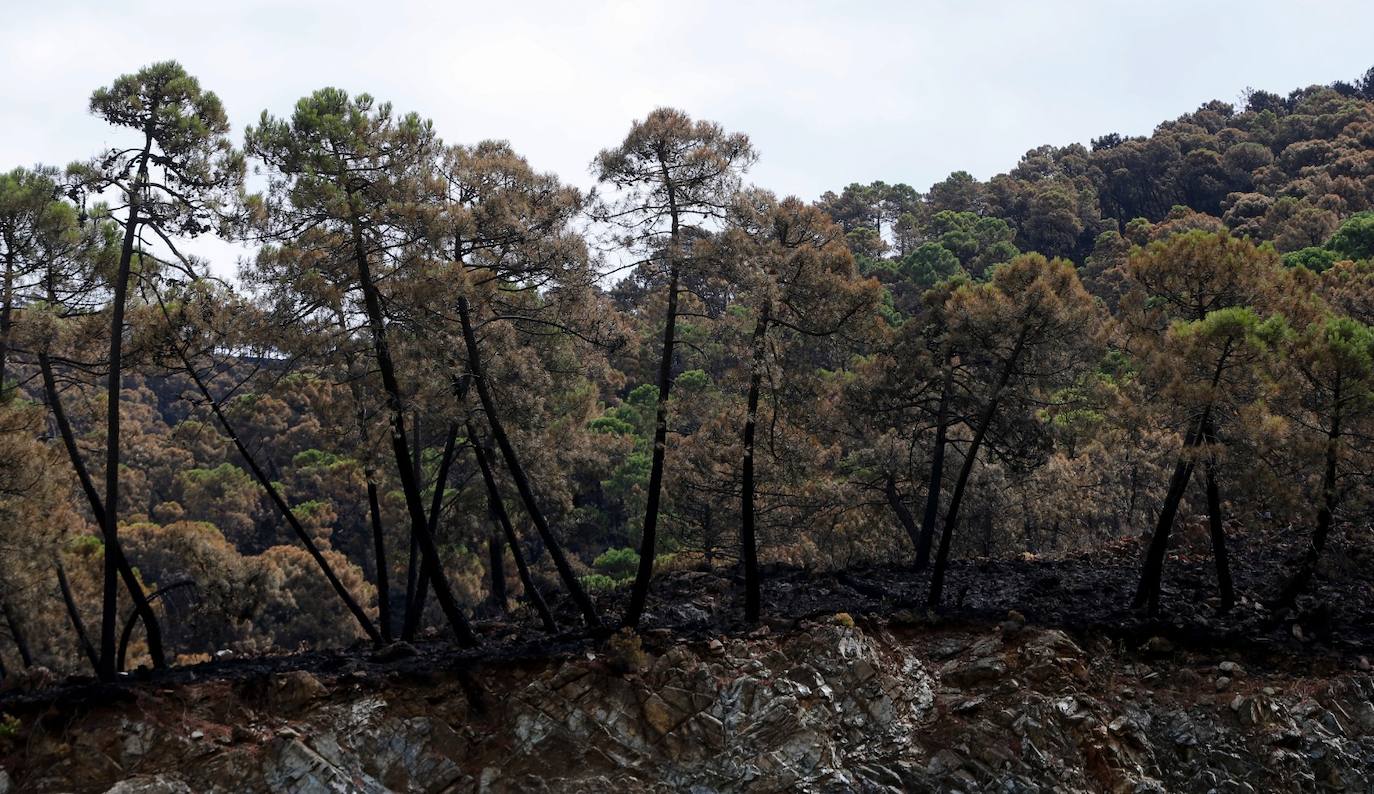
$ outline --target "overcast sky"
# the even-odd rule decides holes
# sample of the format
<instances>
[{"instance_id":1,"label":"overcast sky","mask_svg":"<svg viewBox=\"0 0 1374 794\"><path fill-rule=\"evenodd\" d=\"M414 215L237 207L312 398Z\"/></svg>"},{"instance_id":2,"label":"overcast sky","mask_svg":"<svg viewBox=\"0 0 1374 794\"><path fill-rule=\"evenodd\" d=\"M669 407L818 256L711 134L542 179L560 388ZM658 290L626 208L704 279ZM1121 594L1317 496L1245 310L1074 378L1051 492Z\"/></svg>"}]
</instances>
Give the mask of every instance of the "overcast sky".
<instances>
[{"instance_id":1,"label":"overcast sky","mask_svg":"<svg viewBox=\"0 0 1374 794\"><path fill-rule=\"evenodd\" d=\"M90 90L152 61L175 58L223 99L238 137L263 109L285 115L301 95L328 84L373 95L433 119L440 135L450 143L506 138L537 167L589 188L588 163L596 152L621 140L631 120L662 104L750 134L762 156L749 178L760 186L810 199L854 181L906 182L921 190L959 168L983 179L1010 168L1027 149L1045 143L1085 142L1103 133L1142 134L1214 97L1233 102L1246 85L1285 93L1294 87L1355 77L1374 64L1372 0L1202 2L1045 2L699 2L407 2L400 0L292 2L65 2L61 0L0 0L5 32L0 62L4 124L0 126L0 169L43 162L62 165L129 138L88 116Z\"/></svg>"}]
</instances>

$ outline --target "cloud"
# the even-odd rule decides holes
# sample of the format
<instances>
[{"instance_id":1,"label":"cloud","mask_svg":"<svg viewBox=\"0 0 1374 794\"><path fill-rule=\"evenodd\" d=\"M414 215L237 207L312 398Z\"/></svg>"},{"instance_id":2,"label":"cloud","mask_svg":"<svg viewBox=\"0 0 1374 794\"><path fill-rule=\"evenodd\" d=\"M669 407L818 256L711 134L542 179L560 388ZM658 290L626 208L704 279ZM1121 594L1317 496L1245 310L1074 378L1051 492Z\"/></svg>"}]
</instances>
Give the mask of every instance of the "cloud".
<instances>
[{"instance_id":1,"label":"cloud","mask_svg":"<svg viewBox=\"0 0 1374 794\"><path fill-rule=\"evenodd\" d=\"M432 118L446 141L508 138L534 165L587 188L589 159L621 138L632 119L666 103L750 134L763 155L751 179L778 192L811 198L852 181L905 181L921 190L956 169L984 178L1011 168L1023 152L1039 144L1081 141L1111 131L1138 135L1213 98L1234 99L1247 84L1284 92L1303 84L1353 78L1372 65L1366 35L1374 26L1374 4L1359 2L1078 3L910 2L637 2L579 3L265 2L166 5L152 2L93 5L58 1L7 9L7 46L0 50L0 94L8 121L0 135L0 167L43 162L61 164L88 156L120 137L85 113L90 90L155 59L176 58L221 96L238 131L264 110L287 114L296 98L326 84L366 92Z\"/></svg>"}]
</instances>

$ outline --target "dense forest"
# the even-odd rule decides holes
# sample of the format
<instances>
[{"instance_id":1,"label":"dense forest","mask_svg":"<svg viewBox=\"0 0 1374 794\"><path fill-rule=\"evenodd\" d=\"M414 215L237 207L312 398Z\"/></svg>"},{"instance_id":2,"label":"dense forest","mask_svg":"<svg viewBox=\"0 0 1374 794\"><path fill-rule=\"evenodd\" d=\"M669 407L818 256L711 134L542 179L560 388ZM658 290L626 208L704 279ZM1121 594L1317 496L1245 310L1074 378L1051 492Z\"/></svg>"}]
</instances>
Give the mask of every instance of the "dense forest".
<instances>
[{"instance_id":1,"label":"dense forest","mask_svg":"<svg viewBox=\"0 0 1374 794\"><path fill-rule=\"evenodd\" d=\"M590 160L597 187L587 193L539 170L504 142L449 143L424 118L371 97L326 87L235 134L217 97L175 63L164 61L93 91L89 111L110 124L116 147L66 167L26 166L0 174L0 675L31 665L100 675L244 654L408 640L437 631L466 648L483 644L483 624L499 619L545 632L606 631L652 621L655 579L679 570L714 570L736 578L741 619L755 623L770 611L769 572L893 564L929 578L928 609L946 605L945 572L955 558L1048 556L1133 545L1139 561L1130 607L1158 615L1177 544L1195 535L1213 562L1212 605L1223 613L1244 598L1281 609L1320 587L1333 537L1369 543L1374 471L1374 68L1358 79L1279 94L1247 89L1238 105L1215 100L1138 138L1106 133L1088 145L1042 146L987 182L960 171L922 192L902 183L852 184L810 202L748 183L757 153L746 135L668 108L655 109ZM1272 539L1276 574L1265 592L1238 592L1228 562L1229 543L1246 533ZM254 251L235 276L186 252L187 240L214 235Z\"/></svg>"}]
</instances>

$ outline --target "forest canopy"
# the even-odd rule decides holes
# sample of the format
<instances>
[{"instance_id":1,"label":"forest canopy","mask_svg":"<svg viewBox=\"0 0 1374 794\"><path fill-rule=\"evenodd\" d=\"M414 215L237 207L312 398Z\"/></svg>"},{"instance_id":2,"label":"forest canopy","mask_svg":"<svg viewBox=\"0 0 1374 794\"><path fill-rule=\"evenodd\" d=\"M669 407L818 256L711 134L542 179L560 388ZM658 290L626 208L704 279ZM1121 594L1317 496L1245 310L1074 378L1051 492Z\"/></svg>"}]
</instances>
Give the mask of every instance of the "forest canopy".
<instances>
[{"instance_id":1,"label":"forest canopy","mask_svg":"<svg viewBox=\"0 0 1374 794\"><path fill-rule=\"evenodd\" d=\"M1166 612L1170 547L1196 533L1215 566L1215 608L1225 612L1246 596L1282 608L1319 586L1331 539L1342 532L1367 545L1374 469L1374 68L1354 81L1208 103L1141 136L1099 135L1088 145L1040 146L986 182L960 170L923 191L901 183L850 184L808 202L749 182L759 153L746 134L671 108L655 108L589 160L598 187L585 192L536 167L504 141L451 142L422 115L366 94L326 87L234 131L217 96L175 62L161 62L94 90L88 111L109 124L112 147L66 166L17 167L0 174L0 674L33 665L113 679L123 668L191 663L224 651L248 654L412 640L429 630L476 648L491 621L523 621L541 632L600 631L658 621L649 593L666 572L702 570L738 575L739 614L753 624L769 613L768 571L890 565L929 578L926 607L946 607L945 572L955 558L1068 554L1138 542L1140 563L1127 600L1147 614ZM1283 565L1266 592L1238 593L1227 559L1237 533L1285 539L1264 551ZM188 240L209 235L253 248L234 279L185 251Z\"/></svg>"}]
</instances>

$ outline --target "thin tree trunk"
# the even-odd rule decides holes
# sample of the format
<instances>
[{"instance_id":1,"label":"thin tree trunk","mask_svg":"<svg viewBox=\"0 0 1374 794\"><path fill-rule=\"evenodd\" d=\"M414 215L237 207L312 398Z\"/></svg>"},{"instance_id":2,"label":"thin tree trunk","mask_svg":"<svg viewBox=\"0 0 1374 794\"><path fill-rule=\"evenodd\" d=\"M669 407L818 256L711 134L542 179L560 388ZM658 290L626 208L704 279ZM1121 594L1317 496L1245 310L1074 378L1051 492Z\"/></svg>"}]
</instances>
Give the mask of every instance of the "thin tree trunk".
<instances>
[{"instance_id":1,"label":"thin tree trunk","mask_svg":"<svg viewBox=\"0 0 1374 794\"><path fill-rule=\"evenodd\" d=\"M478 442L474 425L469 419L466 426L469 441L473 445L487 492L489 509L500 527L512 554L526 598L535 609L547 632L554 633L558 632L558 625L531 574L521 544L510 519L494 475L490 452Z\"/></svg>"},{"instance_id":2,"label":"thin tree trunk","mask_svg":"<svg viewBox=\"0 0 1374 794\"><path fill-rule=\"evenodd\" d=\"M385 536L380 507L378 490L374 473L370 468L367 472L366 483L370 520L374 543L374 556L376 568L376 583L380 630L383 640L390 643L393 638L388 565L385 544Z\"/></svg>"},{"instance_id":3,"label":"thin tree trunk","mask_svg":"<svg viewBox=\"0 0 1374 794\"><path fill-rule=\"evenodd\" d=\"M33 659L30 648L19 624L17 617L8 601L0 601L0 611L2 611L13 642L18 650L24 667L28 668L33 666Z\"/></svg>"},{"instance_id":4,"label":"thin tree trunk","mask_svg":"<svg viewBox=\"0 0 1374 794\"><path fill-rule=\"evenodd\" d=\"M131 612L125 622L118 645L117 660L117 671L122 672L126 669L126 655L136 621L136 613ZM163 598L167 593L178 588L194 586L194 582L190 580L183 580L158 589L149 595L149 600L151 601Z\"/></svg>"},{"instance_id":5,"label":"thin tree trunk","mask_svg":"<svg viewBox=\"0 0 1374 794\"><path fill-rule=\"evenodd\" d=\"M889 506L913 544L913 548L919 548L920 529L916 523L914 517L902 499L896 483L896 475L889 473L885 478L884 493Z\"/></svg>"},{"instance_id":6,"label":"thin tree trunk","mask_svg":"<svg viewBox=\"0 0 1374 794\"><path fill-rule=\"evenodd\" d=\"M490 583L490 596L492 604L498 614L506 615L508 607L504 553L504 541L494 525L487 539L488 562ZM495 516L488 516L494 521Z\"/></svg>"},{"instance_id":7,"label":"thin tree trunk","mask_svg":"<svg viewBox=\"0 0 1374 794\"><path fill-rule=\"evenodd\" d=\"M1221 602L1219 611L1226 612L1235 606L1235 593L1229 566L1229 558L1218 487L1215 476L1215 464L1209 459L1204 468L1206 497L1210 532ZM1218 441L1214 430L1209 424L1205 433L1206 440L1214 446Z\"/></svg>"},{"instance_id":8,"label":"thin tree trunk","mask_svg":"<svg viewBox=\"0 0 1374 794\"><path fill-rule=\"evenodd\" d=\"M458 429L456 424L451 424L447 436L435 482L427 524L431 537L437 537L439 521L442 511L443 501L452 462L455 454ZM412 601L408 602L405 622L403 627L402 638L408 641L413 640L421 622L429 584L428 577L422 576L417 583ZM417 457L417 481L420 476Z\"/></svg>"},{"instance_id":9,"label":"thin tree trunk","mask_svg":"<svg viewBox=\"0 0 1374 794\"><path fill-rule=\"evenodd\" d=\"M1337 480L1340 439L1342 434L1341 395L1341 385L1338 379L1333 390L1335 407L1333 411L1331 425L1328 431L1325 452L1325 464L1322 485L1322 495L1316 517L1316 524L1310 545L1299 564L1298 569L1286 583L1272 605L1276 608L1289 608L1310 585L1333 524L1337 500Z\"/></svg>"},{"instance_id":10,"label":"thin tree trunk","mask_svg":"<svg viewBox=\"0 0 1374 794\"><path fill-rule=\"evenodd\" d=\"M410 455L399 385L388 345L380 297L371 275L360 222L355 213L351 220L358 276L371 331L378 364L391 416L393 452L408 510L412 532L416 535L423 558L423 564L433 585L442 610L459 643L466 646L476 646L478 641L460 608L444 575L437 545L429 531L417 480L410 465ZM350 193L350 204L354 196Z\"/></svg>"},{"instance_id":11,"label":"thin tree trunk","mask_svg":"<svg viewBox=\"0 0 1374 794\"><path fill-rule=\"evenodd\" d=\"M959 513L964 493L979 451L996 413L1003 392L1006 387L1023 351L1027 329L1023 327L989 397L987 405L980 417L972 440L960 470L945 519L932 574L927 606L932 609L938 608L940 604L953 534L958 525Z\"/></svg>"},{"instance_id":12,"label":"thin tree trunk","mask_svg":"<svg viewBox=\"0 0 1374 794\"><path fill-rule=\"evenodd\" d=\"M658 376L658 390L651 470L647 493L645 517L642 532L638 570L632 589L630 602L623 620L624 625L631 628L637 627L645 606L655 561L657 527L660 508L666 446L668 401L672 384L672 366L679 293L679 273L676 261L670 267L667 307L660 365Z\"/></svg>"},{"instance_id":13,"label":"thin tree trunk","mask_svg":"<svg viewBox=\"0 0 1374 794\"><path fill-rule=\"evenodd\" d=\"M257 482L264 490L278 512L287 523L331 585L333 589L371 641L378 644L382 642L382 636L361 606L339 579L313 539L301 524L271 479L244 444L224 414L218 401L214 399L202 377L195 369L183 351L177 349L185 370L190 377Z\"/></svg>"},{"instance_id":14,"label":"thin tree trunk","mask_svg":"<svg viewBox=\"0 0 1374 794\"><path fill-rule=\"evenodd\" d=\"M409 623L410 616L415 609L414 604L418 601L423 601L428 584L423 575L420 562L419 539L413 531L409 535L409 544L405 601L404 623ZM413 448L412 469L417 483L422 481L420 454L420 439L419 422L417 418L413 432Z\"/></svg>"},{"instance_id":15,"label":"thin tree trunk","mask_svg":"<svg viewBox=\"0 0 1374 794\"><path fill-rule=\"evenodd\" d=\"M13 241L7 238L5 267L3 281L0 285L0 403L5 402L9 390L7 385L8 369L7 371L12 324L14 265L15 254Z\"/></svg>"},{"instance_id":16,"label":"thin tree trunk","mask_svg":"<svg viewBox=\"0 0 1374 794\"><path fill-rule=\"evenodd\" d=\"M38 360L48 406L52 412L70 462L86 497L94 520L104 537L107 525L103 501L83 460L76 442L75 435L58 393L51 359L45 351L39 351ZM148 636L150 652L156 647L157 653L151 657L155 668L165 667L166 663L162 653L160 625L137 576L119 545L111 547L107 542L105 551L113 556L117 571L127 590ZM97 656L97 677L106 674ZM155 646L151 637L158 637Z\"/></svg>"},{"instance_id":17,"label":"thin tree trunk","mask_svg":"<svg viewBox=\"0 0 1374 794\"><path fill-rule=\"evenodd\" d=\"M666 192L670 219L669 255L669 279L665 322L659 372L653 452L644 523L642 529L639 564L623 624L632 629L637 628L645 606L655 563L657 526L659 517L666 446L668 401L672 384L672 369L680 283L680 221L675 185L661 151L659 163Z\"/></svg>"},{"instance_id":18,"label":"thin tree trunk","mask_svg":"<svg viewBox=\"0 0 1374 794\"><path fill-rule=\"evenodd\" d=\"M926 501L919 538L915 541L916 550L915 571L919 572L929 565L943 482L943 470L947 446L948 406L953 384L954 365L952 356L946 356L945 374L937 407L936 434L932 454Z\"/></svg>"},{"instance_id":19,"label":"thin tree trunk","mask_svg":"<svg viewBox=\"0 0 1374 794\"><path fill-rule=\"evenodd\" d=\"M491 434L501 452L511 478L516 486L523 504L552 559L562 581L582 613L587 628L598 629L602 624L593 604L567 561L561 545L554 536L538 504L529 481L499 418L492 393L482 365L472 321L470 306L466 296L459 296L458 301L460 320L468 357L468 363Z\"/></svg>"},{"instance_id":20,"label":"thin tree trunk","mask_svg":"<svg viewBox=\"0 0 1374 794\"><path fill-rule=\"evenodd\" d=\"M118 560L123 555L118 536L121 396L122 384L122 349L128 288L139 219L141 193L148 178L147 166L152 145L152 136L148 131L134 182L129 194L129 205L119 261L113 285L106 394L107 404L104 511L105 542L100 655L102 680L113 681L116 675L117 582L121 572ZM142 596L140 588L131 594L144 620L149 651L155 667L165 667L161 630L151 608L138 603Z\"/></svg>"},{"instance_id":21,"label":"thin tree trunk","mask_svg":"<svg viewBox=\"0 0 1374 794\"><path fill-rule=\"evenodd\" d=\"M55 561L55 569L60 592L70 621L81 648L92 666L94 672L99 673L99 655L91 642L77 604L74 598L64 566L59 556Z\"/></svg>"},{"instance_id":22,"label":"thin tree trunk","mask_svg":"<svg viewBox=\"0 0 1374 794\"><path fill-rule=\"evenodd\" d=\"M1159 518L1148 548L1141 578L1132 605L1134 609L1146 608L1149 615L1158 614L1163 565L1172 527L1181 501L1195 466L1182 455L1176 464ZM1185 446L1190 447L1196 444L1190 440Z\"/></svg>"},{"instance_id":23,"label":"thin tree trunk","mask_svg":"<svg viewBox=\"0 0 1374 794\"><path fill-rule=\"evenodd\" d=\"M757 554L755 519L755 486L754 453L758 405L765 362L766 338L770 317L771 305L766 302L754 329L750 384L747 399L747 410L743 436L742 484L741 509L741 552L745 581L745 618L750 624L759 622L761 607L761 585ZM671 341L664 347L670 359ZM665 405L660 401L660 410ZM660 414L660 423L665 418ZM641 571L644 565L641 557Z\"/></svg>"}]
</instances>

